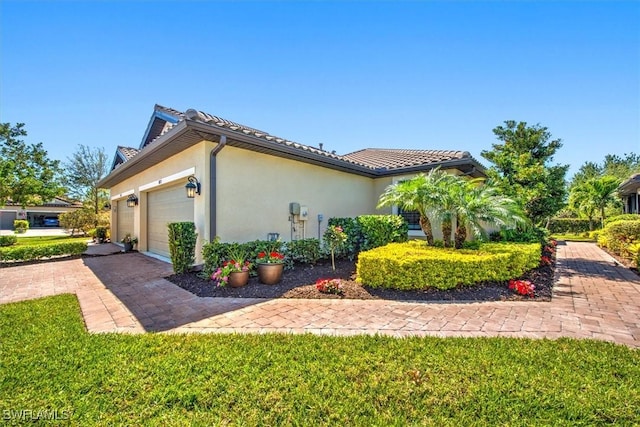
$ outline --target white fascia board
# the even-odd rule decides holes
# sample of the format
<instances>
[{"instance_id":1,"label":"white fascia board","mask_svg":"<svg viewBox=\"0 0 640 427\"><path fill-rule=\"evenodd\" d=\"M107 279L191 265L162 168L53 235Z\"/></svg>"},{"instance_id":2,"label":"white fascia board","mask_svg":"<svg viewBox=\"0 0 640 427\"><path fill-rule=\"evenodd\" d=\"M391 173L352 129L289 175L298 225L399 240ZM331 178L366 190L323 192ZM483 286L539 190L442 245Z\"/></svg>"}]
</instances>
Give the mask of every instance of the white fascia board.
<instances>
[{"instance_id":1,"label":"white fascia board","mask_svg":"<svg viewBox=\"0 0 640 427\"><path fill-rule=\"evenodd\" d=\"M195 174L195 166L177 173L167 176L168 177L163 177L155 181L139 186L139 191L147 191L154 188L165 184L183 179Z\"/></svg>"}]
</instances>

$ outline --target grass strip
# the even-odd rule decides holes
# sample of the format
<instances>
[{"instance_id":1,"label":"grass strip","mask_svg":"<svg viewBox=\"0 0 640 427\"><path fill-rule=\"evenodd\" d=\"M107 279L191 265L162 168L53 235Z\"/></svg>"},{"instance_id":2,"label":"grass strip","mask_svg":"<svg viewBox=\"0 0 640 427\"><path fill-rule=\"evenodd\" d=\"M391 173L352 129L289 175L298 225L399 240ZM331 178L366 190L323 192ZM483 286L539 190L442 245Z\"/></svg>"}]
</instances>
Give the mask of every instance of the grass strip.
<instances>
[{"instance_id":1,"label":"grass strip","mask_svg":"<svg viewBox=\"0 0 640 427\"><path fill-rule=\"evenodd\" d=\"M0 410L69 411L73 423L81 425L385 425L571 425L634 424L640 421L640 351L600 341L563 339L557 341L501 338L395 338L376 336L336 337L305 335L233 335L201 334L182 335L160 334L131 335L86 333L75 295L62 295L0 306Z\"/></svg>"}]
</instances>

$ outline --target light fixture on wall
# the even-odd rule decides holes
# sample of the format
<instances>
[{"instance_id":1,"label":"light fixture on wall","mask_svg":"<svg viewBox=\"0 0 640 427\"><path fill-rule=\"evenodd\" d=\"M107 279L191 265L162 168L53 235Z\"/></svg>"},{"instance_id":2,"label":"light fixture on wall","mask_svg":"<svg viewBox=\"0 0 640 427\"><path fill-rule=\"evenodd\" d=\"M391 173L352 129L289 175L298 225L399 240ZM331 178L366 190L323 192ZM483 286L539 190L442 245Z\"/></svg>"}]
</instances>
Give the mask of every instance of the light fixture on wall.
<instances>
[{"instance_id":1,"label":"light fixture on wall","mask_svg":"<svg viewBox=\"0 0 640 427\"><path fill-rule=\"evenodd\" d=\"M136 195L135 194L131 194L127 199L127 203L126 201L128 207L135 207L137 204L138 206L138 199Z\"/></svg>"},{"instance_id":2,"label":"light fixture on wall","mask_svg":"<svg viewBox=\"0 0 640 427\"><path fill-rule=\"evenodd\" d=\"M194 198L196 194L200 195L201 193L201 186L199 182L195 177L196 176L192 176L188 177L188 182L185 186L187 193L187 197L190 198Z\"/></svg>"}]
</instances>

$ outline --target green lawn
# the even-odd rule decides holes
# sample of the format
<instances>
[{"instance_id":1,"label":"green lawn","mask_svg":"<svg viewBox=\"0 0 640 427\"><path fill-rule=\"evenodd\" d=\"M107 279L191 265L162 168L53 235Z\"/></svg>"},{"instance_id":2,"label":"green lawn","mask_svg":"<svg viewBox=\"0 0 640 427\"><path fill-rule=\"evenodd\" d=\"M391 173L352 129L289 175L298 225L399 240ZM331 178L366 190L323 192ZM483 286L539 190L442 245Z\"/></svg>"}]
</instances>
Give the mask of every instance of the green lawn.
<instances>
[{"instance_id":1,"label":"green lawn","mask_svg":"<svg viewBox=\"0 0 640 427\"><path fill-rule=\"evenodd\" d=\"M595 240L591 238L587 235L586 237L584 233L566 233L564 234L554 234L550 237L557 240L566 241L591 242L595 242Z\"/></svg>"},{"instance_id":2,"label":"green lawn","mask_svg":"<svg viewBox=\"0 0 640 427\"><path fill-rule=\"evenodd\" d=\"M46 244L53 243L57 243L80 242L89 240L91 239L85 236L75 237L70 237L66 235L54 236L36 236L22 237L18 235L17 245L21 246L34 245Z\"/></svg>"},{"instance_id":3,"label":"green lawn","mask_svg":"<svg viewBox=\"0 0 640 427\"><path fill-rule=\"evenodd\" d=\"M632 425L640 422L640 351L603 342L579 340L467 339L360 337L322 337L310 335L183 335L149 334L136 336L112 334L89 335L85 332L76 296L66 295L0 306L0 406L3 410L72 411L72 423L82 425L363 425L598 425L607 424Z\"/></svg>"}]
</instances>

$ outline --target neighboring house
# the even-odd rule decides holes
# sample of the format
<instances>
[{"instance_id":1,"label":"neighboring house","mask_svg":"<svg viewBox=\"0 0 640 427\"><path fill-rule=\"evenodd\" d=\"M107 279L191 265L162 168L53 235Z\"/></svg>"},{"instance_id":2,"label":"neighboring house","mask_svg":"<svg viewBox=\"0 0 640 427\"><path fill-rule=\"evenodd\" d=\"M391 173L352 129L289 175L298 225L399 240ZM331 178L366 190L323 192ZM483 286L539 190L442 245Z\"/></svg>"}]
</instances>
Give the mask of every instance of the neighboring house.
<instances>
[{"instance_id":1,"label":"neighboring house","mask_svg":"<svg viewBox=\"0 0 640 427\"><path fill-rule=\"evenodd\" d=\"M222 241L248 241L278 236L285 241L323 235L328 218L380 213L398 213L396 209L376 210L378 198L387 186L439 166L454 173L478 177L484 176L484 168L466 151L452 151L381 149L366 149L343 155L289 141L252 128L195 110L182 112L156 105L139 148L118 147L110 174L99 183L100 187L110 189L112 202L112 241L119 241L127 232L139 238L139 250L169 257L167 226L168 222L195 221L198 234L197 262L201 262L200 252L203 242L212 240L218 235ZM412 233L421 235L415 213L404 213L411 223ZM200 193L191 198L187 197L188 179L200 186Z\"/></svg>"},{"instance_id":2,"label":"neighboring house","mask_svg":"<svg viewBox=\"0 0 640 427\"><path fill-rule=\"evenodd\" d=\"M83 207L80 202L75 202L59 197L57 197L47 203L39 206L28 206L24 209L19 205L15 205L9 201L4 207L0 206L0 230L13 230L13 221L17 219L24 220L28 220L31 228L38 227L53 227L58 226L58 215L65 212L70 212Z\"/></svg>"},{"instance_id":3,"label":"neighboring house","mask_svg":"<svg viewBox=\"0 0 640 427\"><path fill-rule=\"evenodd\" d=\"M640 214L640 173L638 173L633 175L627 180L622 183L618 188L618 192L622 200L623 204L624 213Z\"/></svg>"}]
</instances>

